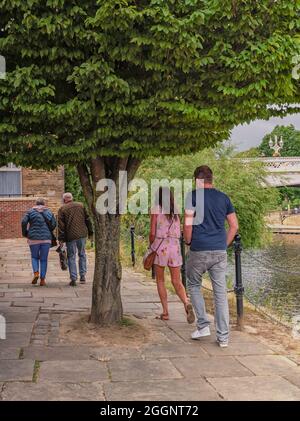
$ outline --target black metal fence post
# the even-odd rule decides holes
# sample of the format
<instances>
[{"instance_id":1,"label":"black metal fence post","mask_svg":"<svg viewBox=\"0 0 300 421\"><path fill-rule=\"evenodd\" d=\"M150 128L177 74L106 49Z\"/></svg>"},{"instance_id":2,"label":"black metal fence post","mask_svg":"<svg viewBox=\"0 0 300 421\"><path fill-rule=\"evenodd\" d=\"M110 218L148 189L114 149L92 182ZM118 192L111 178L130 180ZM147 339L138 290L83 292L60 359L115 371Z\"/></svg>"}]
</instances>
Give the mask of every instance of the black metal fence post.
<instances>
[{"instance_id":1,"label":"black metal fence post","mask_svg":"<svg viewBox=\"0 0 300 421\"><path fill-rule=\"evenodd\" d=\"M240 330L243 330L243 301L244 289L242 281L241 253L242 251L241 237L238 233L235 237L234 241L235 263L235 285L234 290L236 295L237 317L237 325Z\"/></svg>"},{"instance_id":2,"label":"black metal fence post","mask_svg":"<svg viewBox=\"0 0 300 421\"><path fill-rule=\"evenodd\" d=\"M133 226L130 227L131 244L131 255L132 265L134 268L136 260L135 257L135 227Z\"/></svg>"},{"instance_id":3,"label":"black metal fence post","mask_svg":"<svg viewBox=\"0 0 300 421\"><path fill-rule=\"evenodd\" d=\"M183 233L182 231L180 240L182 259L182 265L181 270L182 282L186 290L186 256L185 243Z\"/></svg>"}]
</instances>

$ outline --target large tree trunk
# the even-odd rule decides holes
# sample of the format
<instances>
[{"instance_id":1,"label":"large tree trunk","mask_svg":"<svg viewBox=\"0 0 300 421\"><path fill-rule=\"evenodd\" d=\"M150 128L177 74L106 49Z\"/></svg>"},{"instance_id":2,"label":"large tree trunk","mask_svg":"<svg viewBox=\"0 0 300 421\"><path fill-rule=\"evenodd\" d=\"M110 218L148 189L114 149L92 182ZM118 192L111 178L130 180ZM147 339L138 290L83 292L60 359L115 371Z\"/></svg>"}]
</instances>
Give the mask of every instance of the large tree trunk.
<instances>
[{"instance_id":1,"label":"large tree trunk","mask_svg":"<svg viewBox=\"0 0 300 421\"><path fill-rule=\"evenodd\" d=\"M116 214L108 214L102 215L97 212L96 207L96 200L102 194L96 191L96 186L98 181L104 178L108 178L113 179L116 184L118 194L119 184L119 171L127 171L128 178L128 182L133 178L140 162L136 159L130 158L123 159L115 157L113 158L97 158L92 160L88 163L78 165L78 171L84 195L88 204L91 215L93 219L95 231L95 264L93 284L91 318L91 322L104 326L113 324L121 321L123 314L121 295L121 279L122 275L120 259L120 222L119 205L117 200L117 210Z\"/></svg>"},{"instance_id":2,"label":"large tree trunk","mask_svg":"<svg viewBox=\"0 0 300 421\"><path fill-rule=\"evenodd\" d=\"M119 252L120 240L120 217L113 215L105 215L94 218L95 232L95 263L93 289L92 299L91 322L98 323L105 325L114 323L121 320L123 314L120 290L121 282L121 268Z\"/></svg>"}]
</instances>

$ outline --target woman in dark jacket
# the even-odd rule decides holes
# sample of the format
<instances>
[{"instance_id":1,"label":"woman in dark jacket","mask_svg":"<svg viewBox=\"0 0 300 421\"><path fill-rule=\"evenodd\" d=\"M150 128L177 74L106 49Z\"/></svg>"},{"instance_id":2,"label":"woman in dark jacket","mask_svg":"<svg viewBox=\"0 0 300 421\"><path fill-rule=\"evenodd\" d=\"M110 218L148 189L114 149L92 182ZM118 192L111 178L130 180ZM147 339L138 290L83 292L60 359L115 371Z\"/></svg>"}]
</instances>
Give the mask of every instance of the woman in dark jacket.
<instances>
[{"instance_id":1,"label":"woman in dark jacket","mask_svg":"<svg viewBox=\"0 0 300 421\"><path fill-rule=\"evenodd\" d=\"M46 286L45 280L47 269L48 256L51 245L52 234L50 233L56 228L56 219L52 213L45 205L45 199L37 199L35 206L27 212L22 221L22 232L23 236L28 238L28 242L31 253L32 266L34 274L32 284L36 285L40 276L40 286ZM46 219L48 221L47 225Z\"/></svg>"}]
</instances>

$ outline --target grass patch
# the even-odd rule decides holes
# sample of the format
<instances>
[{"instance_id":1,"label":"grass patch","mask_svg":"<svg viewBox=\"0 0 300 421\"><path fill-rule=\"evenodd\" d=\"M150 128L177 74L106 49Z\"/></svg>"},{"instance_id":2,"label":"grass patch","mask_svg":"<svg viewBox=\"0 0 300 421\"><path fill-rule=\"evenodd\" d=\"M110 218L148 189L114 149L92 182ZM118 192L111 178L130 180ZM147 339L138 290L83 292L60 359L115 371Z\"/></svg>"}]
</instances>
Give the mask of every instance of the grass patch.
<instances>
[{"instance_id":1,"label":"grass patch","mask_svg":"<svg viewBox=\"0 0 300 421\"><path fill-rule=\"evenodd\" d=\"M87 251L91 251L94 250L95 246L94 241L92 241L89 239L87 239L86 244L86 249Z\"/></svg>"},{"instance_id":2,"label":"grass patch","mask_svg":"<svg viewBox=\"0 0 300 421\"><path fill-rule=\"evenodd\" d=\"M121 321L120 322L120 326L123 327L131 327L136 326L135 320L134 322L131 318L127 317L123 317Z\"/></svg>"},{"instance_id":3,"label":"grass patch","mask_svg":"<svg viewBox=\"0 0 300 421\"><path fill-rule=\"evenodd\" d=\"M35 383L37 383L40 367L40 362L36 360L35 361L34 365L33 376L32 381Z\"/></svg>"}]
</instances>

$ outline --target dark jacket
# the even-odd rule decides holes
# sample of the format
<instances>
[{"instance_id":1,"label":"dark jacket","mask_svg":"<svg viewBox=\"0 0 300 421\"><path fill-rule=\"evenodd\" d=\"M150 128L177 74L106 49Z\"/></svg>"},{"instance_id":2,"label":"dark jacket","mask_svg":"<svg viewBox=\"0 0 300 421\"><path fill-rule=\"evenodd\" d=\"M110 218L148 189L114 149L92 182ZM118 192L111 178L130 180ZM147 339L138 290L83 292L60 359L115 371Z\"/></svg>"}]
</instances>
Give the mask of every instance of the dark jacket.
<instances>
[{"instance_id":1,"label":"dark jacket","mask_svg":"<svg viewBox=\"0 0 300 421\"><path fill-rule=\"evenodd\" d=\"M43 216L44 215L50 223L50 227L53 231L56 226L56 220L54 216L50 210L44 206L35 206L26 213L22 220L22 235L27 238L33 240L51 240L52 236Z\"/></svg>"},{"instance_id":2,"label":"dark jacket","mask_svg":"<svg viewBox=\"0 0 300 421\"><path fill-rule=\"evenodd\" d=\"M93 228L88 214L85 208L82 203L76 202L69 202L64 205L59 209L58 214L58 241L68 242L89 236L93 235Z\"/></svg>"}]
</instances>

